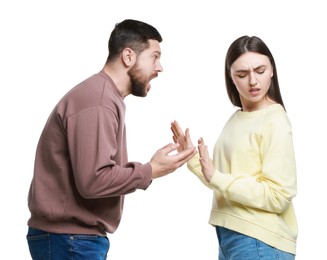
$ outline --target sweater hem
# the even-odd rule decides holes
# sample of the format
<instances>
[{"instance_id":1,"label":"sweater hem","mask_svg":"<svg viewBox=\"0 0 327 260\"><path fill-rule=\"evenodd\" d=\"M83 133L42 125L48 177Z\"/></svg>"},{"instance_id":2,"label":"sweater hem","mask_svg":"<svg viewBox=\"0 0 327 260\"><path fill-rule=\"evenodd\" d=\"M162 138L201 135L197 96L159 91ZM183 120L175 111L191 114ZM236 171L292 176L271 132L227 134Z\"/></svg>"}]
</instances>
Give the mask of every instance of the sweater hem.
<instances>
[{"instance_id":1,"label":"sweater hem","mask_svg":"<svg viewBox=\"0 0 327 260\"><path fill-rule=\"evenodd\" d=\"M107 232L112 234L115 230L108 231L105 230L99 226L89 226L84 224L84 227L82 224L71 222L73 221L51 221L47 219L33 215L29 220L27 224L30 227L51 233L62 234L80 234L97 235L102 236L102 237L107 235Z\"/></svg>"},{"instance_id":2,"label":"sweater hem","mask_svg":"<svg viewBox=\"0 0 327 260\"><path fill-rule=\"evenodd\" d=\"M260 226L256 223L254 223L241 219L236 216L226 213L222 212L212 211L210 216L209 223L214 226L221 226L246 235L257 239L269 245L278 249L296 255L296 240L293 238L289 238L282 235L277 232L273 231L266 227Z\"/></svg>"}]
</instances>

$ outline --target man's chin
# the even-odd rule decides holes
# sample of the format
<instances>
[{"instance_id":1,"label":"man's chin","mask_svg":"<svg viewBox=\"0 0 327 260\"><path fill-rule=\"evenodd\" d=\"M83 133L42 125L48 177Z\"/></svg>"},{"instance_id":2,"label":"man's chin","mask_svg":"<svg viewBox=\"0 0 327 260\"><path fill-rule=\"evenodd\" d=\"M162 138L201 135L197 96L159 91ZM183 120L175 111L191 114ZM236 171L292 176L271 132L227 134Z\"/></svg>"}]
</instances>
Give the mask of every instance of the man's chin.
<instances>
[{"instance_id":1,"label":"man's chin","mask_svg":"<svg viewBox=\"0 0 327 260\"><path fill-rule=\"evenodd\" d=\"M148 92L144 92L143 95L139 96L142 97L146 97L148 94Z\"/></svg>"},{"instance_id":2,"label":"man's chin","mask_svg":"<svg viewBox=\"0 0 327 260\"><path fill-rule=\"evenodd\" d=\"M140 85L136 88L135 86L132 90L132 94L135 96L142 97L148 96L147 95L151 88L151 85L149 84L145 85Z\"/></svg>"},{"instance_id":3,"label":"man's chin","mask_svg":"<svg viewBox=\"0 0 327 260\"><path fill-rule=\"evenodd\" d=\"M148 91L145 91L141 93L131 93L135 96L138 97L146 97L148 93Z\"/></svg>"}]
</instances>

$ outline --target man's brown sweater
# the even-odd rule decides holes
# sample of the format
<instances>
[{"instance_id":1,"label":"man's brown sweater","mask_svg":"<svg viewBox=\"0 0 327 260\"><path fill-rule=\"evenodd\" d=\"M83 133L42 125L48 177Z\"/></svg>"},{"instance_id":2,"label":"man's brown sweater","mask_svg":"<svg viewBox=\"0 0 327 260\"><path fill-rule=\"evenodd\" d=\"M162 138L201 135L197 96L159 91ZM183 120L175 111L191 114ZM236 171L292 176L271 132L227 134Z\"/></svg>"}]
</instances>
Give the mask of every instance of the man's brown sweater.
<instances>
[{"instance_id":1,"label":"man's brown sweater","mask_svg":"<svg viewBox=\"0 0 327 260\"><path fill-rule=\"evenodd\" d=\"M126 143L125 114L125 106L124 99L109 76L101 71L72 88L59 102L50 115L42 133L36 151L34 175L31 184L28 199L31 216L27 224L31 227L54 233L77 234L94 234L103 235L114 232L118 227L123 210L124 195L133 192L137 189L145 189L151 184L151 165L128 161Z\"/></svg>"}]
</instances>

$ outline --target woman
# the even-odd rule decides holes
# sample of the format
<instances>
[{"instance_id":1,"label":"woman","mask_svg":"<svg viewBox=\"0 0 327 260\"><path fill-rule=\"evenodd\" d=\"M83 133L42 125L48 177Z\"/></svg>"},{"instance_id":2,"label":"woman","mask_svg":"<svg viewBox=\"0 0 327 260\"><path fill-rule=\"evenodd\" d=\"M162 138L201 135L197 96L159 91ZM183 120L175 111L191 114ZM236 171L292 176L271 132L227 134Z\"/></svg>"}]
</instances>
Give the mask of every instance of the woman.
<instances>
[{"instance_id":1,"label":"woman","mask_svg":"<svg viewBox=\"0 0 327 260\"><path fill-rule=\"evenodd\" d=\"M208 149L201 137L198 141L198 154L188 161L188 168L199 177L202 182L214 191L212 208L209 223L215 227L219 243L219 260L234 259L238 260L275 259L294 259L296 251L297 223L292 201L296 193L296 168L292 137L292 129L282 99L279 88L276 66L272 54L264 42L258 37L243 36L235 40L228 49L225 62L225 78L228 95L233 105L240 108L234 112L225 125L214 147L212 161L209 157ZM193 147L188 128L184 133L175 120L172 124L173 139L180 144L180 150Z\"/></svg>"}]
</instances>

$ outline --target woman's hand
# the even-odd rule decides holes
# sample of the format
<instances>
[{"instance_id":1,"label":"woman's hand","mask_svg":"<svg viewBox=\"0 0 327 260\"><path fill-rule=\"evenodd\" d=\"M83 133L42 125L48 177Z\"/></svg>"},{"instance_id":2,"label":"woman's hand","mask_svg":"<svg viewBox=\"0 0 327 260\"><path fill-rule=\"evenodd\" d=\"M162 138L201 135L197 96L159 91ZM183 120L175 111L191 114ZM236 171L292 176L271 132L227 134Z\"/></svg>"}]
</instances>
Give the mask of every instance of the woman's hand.
<instances>
[{"instance_id":1,"label":"woman's hand","mask_svg":"<svg viewBox=\"0 0 327 260\"><path fill-rule=\"evenodd\" d=\"M179 152L183 151L184 150L192 148L195 148L191 140L188 127L185 131L185 134L179 125L177 121L175 121L171 123L171 128L173 135L173 140L174 142L179 144L178 151Z\"/></svg>"},{"instance_id":2,"label":"woman's hand","mask_svg":"<svg viewBox=\"0 0 327 260\"><path fill-rule=\"evenodd\" d=\"M202 172L207 182L210 182L215 172L215 169L213 164L209 156L208 148L207 145L205 145L203 138L200 138L198 141L198 149L200 156L200 162L202 170Z\"/></svg>"},{"instance_id":3,"label":"woman's hand","mask_svg":"<svg viewBox=\"0 0 327 260\"><path fill-rule=\"evenodd\" d=\"M209 154L207 146L204 142L203 138L198 139L198 149L200 157L200 162L202 170L203 175L207 182L211 182L210 181L215 172L215 169L209 156ZM171 129L173 133L173 138L174 142L179 144L179 147L177 148L178 152L179 152L196 147L192 143L188 128L186 128L185 133L183 131L179 125L177 121L175 121L171 123Z\"/></svg>"}]
</instances>

